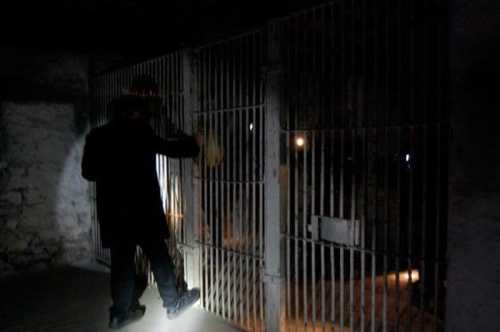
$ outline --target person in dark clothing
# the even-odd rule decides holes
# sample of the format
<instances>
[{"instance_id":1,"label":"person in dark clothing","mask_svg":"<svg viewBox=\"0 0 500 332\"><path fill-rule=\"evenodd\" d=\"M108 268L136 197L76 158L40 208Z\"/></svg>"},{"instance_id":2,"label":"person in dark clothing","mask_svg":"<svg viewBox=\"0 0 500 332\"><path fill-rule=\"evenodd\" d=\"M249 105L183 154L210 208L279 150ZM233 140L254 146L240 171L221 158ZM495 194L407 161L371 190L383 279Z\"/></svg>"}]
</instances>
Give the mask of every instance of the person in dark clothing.
<instances>
[{"instance_id":1,"label":"person in dark clothing","mask_svg":"<svg viewBox=\"0 0 500 332\"><path fill-rule=\"evenodd\" d=\"M199 290L193 289L178 295L173 263L164 241L169 235L162 203L155 162L156 154L161 154L173 158L191 158L198 155L199 147L195 137L184 135L169 139L163 139L155 135L149 124L151 114L148 110L151 97L130 95L120 97L115 103L116 114L108 124L92 129L86 138L82 162L82 176L87 180L96 182L97 198L97 210L103 247L111 249L111 295L113 303L110 312L110 328L119 328L132 321L140 318L144 315L145 307L139 304L135 281L135 257L136 247L140 246L150 261L152 269L168 318L174 318L199 298Z\"/></svg>"}]
</instances>

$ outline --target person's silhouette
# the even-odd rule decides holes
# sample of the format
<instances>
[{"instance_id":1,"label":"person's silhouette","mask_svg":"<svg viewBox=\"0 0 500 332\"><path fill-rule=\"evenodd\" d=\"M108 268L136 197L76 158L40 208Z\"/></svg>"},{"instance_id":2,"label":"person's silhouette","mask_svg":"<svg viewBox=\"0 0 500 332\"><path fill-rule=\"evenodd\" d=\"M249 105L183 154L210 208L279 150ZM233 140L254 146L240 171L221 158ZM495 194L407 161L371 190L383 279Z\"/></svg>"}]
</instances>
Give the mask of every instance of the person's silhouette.
<instances>
[{"instance_id":1,"label":"person's silhouette","mask_svg":"<svg viewBox=\"0 0 500 332\"><path fill-rule=\"evenodd\" d=\"M186 158L198 156L199 149L196 139L191 136L184 135L169 139L163 139L155 135L149 124L152 97L151 92L141 93L123 96L114 101L114 117L109 123L91 130L87 136L82 161L82 176L87 180L96 182L97 198L97 210L103 247L111 249L111 295L113 304L110 310L110 328L119 328L132 321L140 318L144 315L145 307L139 304L138 297L141 292L137 290L135 278L135 259L136 247L140 246L150 261L152 269L168 318L174 318L199 298L199 291L194 289L178 294L173 263L164 241L169 235L162 203L155 163L156 153L175 158Z\"/></svg>"}]
</instances>

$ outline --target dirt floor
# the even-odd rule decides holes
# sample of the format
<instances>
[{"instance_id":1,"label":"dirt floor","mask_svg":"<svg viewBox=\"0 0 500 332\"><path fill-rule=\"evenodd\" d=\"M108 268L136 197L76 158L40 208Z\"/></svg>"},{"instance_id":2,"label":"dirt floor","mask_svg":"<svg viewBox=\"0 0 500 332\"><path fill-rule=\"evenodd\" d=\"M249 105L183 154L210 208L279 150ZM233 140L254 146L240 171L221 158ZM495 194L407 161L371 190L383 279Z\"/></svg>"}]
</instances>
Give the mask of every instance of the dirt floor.
<instances>
[{"instance_id":1,"label":"dirt floor","mask_svg":"<svg viewBox=\"0 0 500 332\"><path fill-rule=\"evenodd\" d=\"M96 332L107 331L109 301L109 274L101 272L78 268L63 268L44 272L37 272L15 276L0 278L0 331L5 332L36 332L40 331L63 332ZM240 330L228 325L218 318L195 307L174 321L167 320L156 289L147 289L141 301L147 306L146 314L143 319L121 330L125 332L138 331L144 332L161 331L190 332L207 331L228 332Z\"/></svg>"}]
</instances>

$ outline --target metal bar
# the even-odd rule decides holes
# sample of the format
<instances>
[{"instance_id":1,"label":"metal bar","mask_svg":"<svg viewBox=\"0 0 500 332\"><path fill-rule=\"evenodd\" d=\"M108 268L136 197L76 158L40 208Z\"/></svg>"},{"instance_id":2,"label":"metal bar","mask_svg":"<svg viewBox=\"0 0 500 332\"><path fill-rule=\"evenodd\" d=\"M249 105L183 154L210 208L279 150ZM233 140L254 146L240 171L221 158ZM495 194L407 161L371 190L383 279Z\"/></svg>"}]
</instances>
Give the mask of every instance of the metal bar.
<instances>
[{"instance_id":1,"label":"metal bar","mask_svg":"<svg viewBox=\"0 0 500 332\"><path fill-rule=\"evenodd\" d=\"M377 190L378 186L377 179L375 179L374 202L373 206L375 215L371 223L371 245L372 249L371 258L371 331L375 332L376 326L376 241L377 205ZM375 147L376 151L375 156L377 155L377 149L378 145L376 140L377 134L376 129L372 130L375 140ZM375 161L376 162L376 156Z\"/></svg>"},{"instance_id":2,"label":"metal bar","mask_svg":"<svg viewBox=\"0 0 500 332\"><path fill-rule=\"evenodd\" d=\"M209 183L204 182L204 197L205 205L204 209L205 213L204 222L205 234L204 239L204 243L210 241L211 232L210 229L209 216L210 212L209 207ZM203 104L206 110L208 108L208 92L209 94L208 85L208 69L209 65L208 58L208 52L203 49L201 62L203 67L203 83L204 97ZM209 299L210 295L209 277L210 275L209 256L209 249L203 246L205 263L204 266L206 295L205 302L205 309L210 310L210 303ZM205 139L208 141L210 133L209 114L205 114L203 122L204 126ZM206 154L203 163L203 169L204 177L208 178L209 174L208 165L208 160Z\"/></svg>"},{"instance_id":3,"label":"metal bar","mask_svg":"<svg viewBox=\"0 0 500 332\"><path fill-rule=\"evenodd\" d=\"M311 242L311 247L312 252L311 259L311 265L312 273L311 277L312 289L311 293L312 311L311 315L312 323L312 328L313 332L315 332L316 320L316 295L315 268L316 268L315 264L316 254L315 256L316 247L315 242ZM316 173L315 169L316 165L315 161L316 157L316 151L315 137L314 133L311 133L311 153L312 157L311 164L311 215L316 215L315 204L316 189L315 187L316 177Z\"/></svg>"},{"instance_id":4,"label":"metal bar","mask_svg":"<svg viewBox=\"0 0 500 332\"><path fill-rule=\"evenodd\" d=\"M335 173L336 175L335 159L337 152L336 145L335 132L331 132L330 159L330 216L334 217L336 212L335 209ZM335 327L337 323L336 316L336 291L335 256L334 248L330 247L331 273L331 282L332 286L331 301L331 319L333 326L333 331L335 331ZM333 5L332 8L333 11Z\"/></svg>"},{"instance_id":5,"label":"metal bar","mask_svg":"<svg viewBox=\"0 0 500 332\"><path fill-rule=\"evenodd\" d=\"M345 304L344 301L344 286L345 288L344 281L344 249L342 246L340 249L340 255L339 259L340 267L340 284L339 288L340 292L340 305L339 303L340 309L339 307L340 313L340 331L343 332L345 324L344 317Z\"/></svg>"},{"instance_id":6,"label":"metal bar","mask_svg":"<svg viewBox=\"0 0 500 332\"><path fill-rule=\"evenodd\" d=\"M237 158L236 151L237 147L236 142L237 142L236 121L237 112L232 115L232 126L233 130L231 155L232 173L233 179L240 180L237 176L237 169L236 162ZM237 102L237 82L238 78L237 73L237 53L233 50L233 102L235 106ZM237 186L235 182L232 186L232 206L231 210L233 214L232 225L232 229L234 230L235 223L236 209L236 202ZM233 318L236 322L238 316L237 303L238 299L236 290L238 284L235 276L233 277L234 283L234 303L233 310L234 314ZM233 269L236 269L236 257L233 257Z\"/></svg>"},{"instance_id":7,"label":"metal bar","mask_svg":"<svg viewBox=\"0 0 500 332\"><path fill-rule=\"evenodd\" d=\"M389 211L389 145L389 135L387 127L384 131L384 144L385 148L384 169L384 226L384 252L387 253L388 251L388 233ZM387 330L387 309L388 287L388 281L387 277L388 267L388 258L386 253L383 256L383 303L382 316L383 331L386 332Z\"/></svg>"},{"instance_id":8,"label":"metal bar","mask_svg":"<svg viewBox=\"0 0 500 332\"><path fill-rule=\"evenodd\" d=\"M325 148L326 142L325 137L325 133L320 133L320 140L321 157L320 166L321 170L320 181L320 215L324 216L325 186ZM320 243L320 251L321 281L320 289L321 295L321 320L322 332L325 332L325 324L326 316L325 309L326 305L325 294L325 260L324 245Z\"/></svg>"},{"instance_id":9,"label":"metal bar","mask_svg":"<svg viewBox=\"0 0 500 332\"><path fill-rule=\"evenodd\" d=\"M208 101L207 110L213 110L213 89L212 85L213 75L213 62L212 49L208 48L206 49L207 55L207 81ZM215 222L213 213L215 209L214 208L214 186L212 182L208 183L209 193L208 192L210 205L207 210L210 233L209 243L214 243ZM209 288L210 294L209 310L215 313L214 286L215 282L214 259L216 247L210 249L210 290ZM207 114L209 129L209 139L213 138L213 120L214 116L211 114ZM213 165L208 165L209 168L207 176L211 178L215 178Z\"/></svg>"},{"instance_id":10,"label":"metal bar","mask_svg":"<svg viewBox=\"0 0 500 332\"><path fill-rule=\"evenodd\" d=\"M434 286L434 303L433 318L434 322L438 322L439 296L440 286L439 281L440 267L439 260L441 252L441 245L440 241L441 231L441 223L442 195L442 185L441 174L443 166L442 155L443 151L442 150L442 135L441 128L437 127L436 161L436 215L435 238L435 254L434 261L435 259Z\"/></svg>"},{"instance_id":11,"label":"metal bar","mask_svg":"<svg viewBox=\"0 0 500 332\"><path fill-rule=\"evenodd\" d=\"M401 212L401 206L399 203L399 210L396 216L397 221L396 226L396 284L396 330L399 331L400 325L400 301L401 297L400 292L400 278L399 280L400 262L401 241L400 237L401 227L401 220L400 216ZM398 198L398 202L401 202L401 164L401 158L402 154L401 147L401 128L397 132L397 151L398 159L397 184L396 195Z\"/></svg>"},{"instance_id":12,"label":"metal bar","mask_svg":"<svg viewBox=\"0 0 500 332\"><path fill-rule=\"evenodd\" d=\"M295 298L295 331L298 331L299 327L299 318L300 304L303 305L303 301L299 301L299 289L300 285L299 280L299 232L299 166L299 159L298 150L295 146L294 153L294 167L293 171L294 175L294 194L293 201L294 211L293 215L294 227L294 234L297 239L294 242L294 280L295 288L294 292ZM298 23L296 18L290 20L291 30L292 30L291 35L295 37L292 43L293 54L292 54L290 62L291 63L289 71L290 75L297 72L298 53L299 49L298 40ZM291 127L295 128L297 122L296 101L290 110L291 114ZM294 85L293 88L296 88L298 81L295 77L292 81ZM296 141L297 135L294 135L292 140ZM296 94L298 89L291 92Z\"/></svg>"},{"instance_id":13,"label":"metal bar","mask_svg":"<svg viewBox=\"0 0 500 332\"><path fill-rule=\"evenodd\" d=\"M345 192L344 183L344 174L345 140L345 133L343 129L340 132L340 154L339 158L340 162L340 177L339 206L339 218L342 219L344 218L344 196ZM344 297L345 284L344 283L344 248L340 248L340 262L339 260L340 268L340 308L339 306L340 314L340 331L343 332L345 324L344 317L345 306ZM344 99L344 97L341 98Z\"/></svg>"},{"instance_id":14,"label":"metal bar","mask_svg":"<svg viewBox=\"0 0 500 332\"><path fill-rule=\"evenodd\" d=\"M255 249L256 233L256 213L257 209L256 202L256 186L254 182L257 178L256 173L256 167L252 166L250 181L252 181L252 192L251 218L252 231L251 246L251 252L254 256L256 253ZM259 60L257 56L257 52L259 40L258 34L253 34L252 61L252 97L251 104L257 104L256 96L256 92L258 76L258 66ZM255 260L252 260L252 297L253 319L253 324L254 330L257 326L256 297L256 290L257 286L256 281L256 264ZM253 109L251 123L253 125L251 142L252 144L252 158L250 159L253 163L257 163L256 146L255 130L256 114L259 109Z\"/></svg>"},{"instance_id":15,"label":"metal bar","mask_svg":"<svg viewBox=\"0 0 500 332\"><path fill-rule=\"evenodd\" d=\"M243 124L240 130L242 131L244 143L244 156L243 160L244 166L244 176L243 199L241 200L242 204L243 219L243 248L244 252L249 252L248 233L249 235L249 211L248 207L249 193L249 187L247 181L249 178L249 166L248 135L248 118L249 116L248 111L243 111ZM245 284L245 297L244 295L245 316L246 326L250 327L249 297L250 299L249 293L250 289L248 273L249 271L249 264L248 259L245 259L245 272L244 276ZM244 63L245 77L246 84L244 93L245 97L245 104L248 105L250 96L249 97L248 83L249 69L248 58L249 47L248 42L244 39L244 54L246 54L243 63Z\"/></svg>"},{"instance_id":16,"label":"metal bar","mask_svg":"<svg viewBox=\"0 0 500 332\"><path fill-rule=\"evenodd\" d=\"M228 232L228 224L230 219L228 207L228 195L229 187L227 183L222 184L223 189L222 220L223 224L222 243L223 252L222 261L222 266L223 270L222 275L223 292L222 297L222 310L223 318L228 319L228 311L229 305L228 301L230 292L229 284L230 276L225 272L228 268L226 245L223 240ZM229 151L229 146L228 142L229 136L229 130L227 130L228 114L221 114L222 119L223 137L222 145L224 154L222 159L223 172L222 179L228 180L228 166L226 151ZM228 57L228 51L229 45L226 44L222 46L223 56L222 54L223 63L223 78L224 86L222 107L228 107L229 101L229 95L228 91L229 83L228 71L227 68L229 64Z\"/></svg>"},{"instance_id":17,"label":"metal bar","mask_svg":"<svg viewBox=\"0 0 500 332\"><path fill-rule=\"evenodd\" d=\"M363 188L362 193L362 203L361 226L361 248L366 249L366 241L365 237L366 227L366 220L368 216L368 179L369 161L367 151L367 131L363 129L361 130L362 136L362 177L361 181L362 181L361 187ZM361 299L360 298L361 306L361 313L360 322L361 326L360 331L364 332L365 330L366 299L365 290L366 286L365 285L366 281L365 277L366 273L366 256L364 250L361 253Z\"/></svg>"},{"instance_id":18,"label":"metal bar","mask_svg":"<svg viewBox=\"0 0 500 332\"><path fill-rule=\"evenodd\" d=\"M220 183L214 182L215 189L215 233L215 287L214 291L215 301L215 313L220 315L220 304L219 300L220 292L220 278L219 274L220 268L219 264L220 262L220 233L221 229L220 204L219 196L220 190ZM215 91L214 98L215 109L218 109L220 102L220 92L219 65L220 57L217 48L213 48L214 56L214 77L215 81L214 86ZM220 120L220 114L212 114L215 124L215 131L214 135L217 143L216 144L220 146L220 135L221 131ZM216 180L220 180L220 163L214 166L214 176Z\"/></svg>"},{"instance_id":19,"label":"metal bar","mask_svg":"<svg viewBox=\"0 0 500 332\"><path fill-rule=\"evenodd\" d=\"M335 255L334 246L330 246L330 250L331 272L331 318L330 318L333 325L332 328L333 332L335 332L336 328L337 321L336 318L336 306L335 308L336 302L336 270Z\"/></svg>"},{"instance_id":20,"label":"metal bar","mask_svg":"<svg viewBox=\"0 0 500 332\"><path fill-rule=\"evenodd\" d=\"M304 318L304 330L307 331L308 319L308 307L307 274L307 258L308 242L304 240L308 238L307 234L308 216L307 210L308 184L308 175L307 177L308 169L307 153L306 144L310 145L308 137L307 132L304 132L304 142L305 140L303 151L303 169L302 176L303 182L302 193L303 191L302 198L303 207L302 214L303 220L302 235L303 239L302 243L303 247L303 298L304 306L303 310Z\"/></svg>"},{"instance_id":21,"label":"metal bar","mask_svg":"<svg viewBox=\"0 0 500 332\"><path fill-rule=\"evenodd\" d=\"M286 153L287 181L287 196L286 200L287 218L285 231L287 235L291 235L292 222L291 199L291 186L292 180L291 167L291 158L290 133L285 133L286 141ZM292 319L292 299L292 295L291 262L291 239L287 238L286 241L286 284L287 288L286 293L287 294L286 301L286 312L287 322ZM295 306L298 305L294 302Z\"/></svg>"},{"instance_id":22,"label":"metal bar","mask_svg":"<svg viewBox=\"0 0 500 332\"><path fill-rule=\"evenodd\" d=\"M351 196L351 220L354 226L356 218L356 180L355 165L357 161L356 157L356 132L354 128L351 132ZM355 265L354 256L354 252L352 248L350 250L350 329L355 331L355 319L354 306L355 302L354 285L354 263Z\"/></svg>"}]
</instances>

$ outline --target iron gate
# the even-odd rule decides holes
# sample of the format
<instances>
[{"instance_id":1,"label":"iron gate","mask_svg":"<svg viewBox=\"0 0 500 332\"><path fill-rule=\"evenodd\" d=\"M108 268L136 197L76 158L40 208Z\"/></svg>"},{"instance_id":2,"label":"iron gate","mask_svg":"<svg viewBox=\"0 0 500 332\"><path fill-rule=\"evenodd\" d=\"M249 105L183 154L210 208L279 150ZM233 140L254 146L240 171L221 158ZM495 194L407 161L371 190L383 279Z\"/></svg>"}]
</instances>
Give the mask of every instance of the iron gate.
<instances>
[{"instance_id":1,"label":"iron gate","mask_svg":"<svg viewBox=\"0 0 500 332\"><path fill-rule=\"evenodd\" d=\"M263 330L264 302L262 273L264 248L264 213L263 209L264 187L263 179L264 163L264 85L260 73L265 55L265 35L261 30L226 41L202 47L196 50L195 61L196 70L197 108L194 114L195 124L204 134L205 145L202 151L200 173L196 183L199 191L201 214L199 219L201 255L201 273L202 306L207 310L250 330Z\"/></svg>"},{"instance_id":2,"label":"iron gate","mask_svg":"<svg viewBox=\"0 0 500 332\"><path fill-rule=\"evenodd\" d=\"M285 310L287 330L323 331L443 331L445 277L444 256L446 244L448 135L445 80L446 74L446 20L441 1L341 0L273 22L279 36L284 79L284 108L281 122L284 159L287 214L285 223L286 299Z\"/></svg>"},{"instance_id":3,"label":"iron gate","mask_svg":"<svg viewBox=\"0 0 500 332\"><path fill-rule=\"evenodd\" d=\"M91 123L98 126L109 118L109 102L128 86L135 75L147 73L159 82L163 106L154 123L157 134L168 135L174 127L203 132L205 143L195 168L177 161L158 158L157 165L168 222L174 230L177 247L185 248L176 263L180 265L188 250L199 246L198 261L190 268L202 291L201 304L205 309L249 330L264 330L270 312L280 316L281 327L287 330L323 331L441 331L444 327L445 266L447 211L448 145L446 4L444 0L341 0L270 22L265 28L220 42L173 54L100 76L94 84L96 111ZM279 201L271 200L265 174L275 162L279 164ZM274 110L280 113L276 142L278 159L270 158L267 138L274 127L266 120ZM193 210L196 229L186 222L186 191L192 190L185 180L194 176ZM276 275L263 275L270 250L276 250L282 261L275 269ZM97 258L107 261L110 257L100 246L98 229L94 226ZM276 281L285 296L283 300L264 287ZM280 205L274 219L267 217L269 204ZM278 73L272 80L263 79L268 72ZM186 238L195 232L196 246ZM275 88L276 96L267 92L271 84ZM275 232L282 227L281 239ZM276 311L266 309L277 304Z\"/></svg>"}]
</instances>

